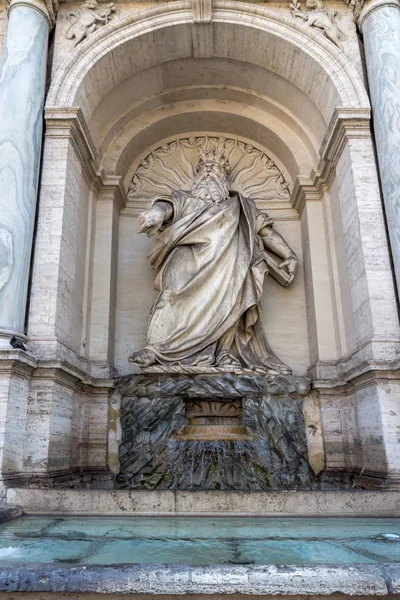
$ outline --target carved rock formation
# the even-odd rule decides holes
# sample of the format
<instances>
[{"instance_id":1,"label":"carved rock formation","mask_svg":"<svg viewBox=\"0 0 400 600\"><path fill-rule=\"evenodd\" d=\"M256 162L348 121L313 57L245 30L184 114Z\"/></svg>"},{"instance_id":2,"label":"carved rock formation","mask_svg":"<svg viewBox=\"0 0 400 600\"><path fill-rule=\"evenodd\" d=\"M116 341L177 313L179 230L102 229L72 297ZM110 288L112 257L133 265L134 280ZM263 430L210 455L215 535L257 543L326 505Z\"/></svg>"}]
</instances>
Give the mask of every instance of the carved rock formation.
<instances>
[{"instance_id":1,"label":"carved rock formation","mask_svg":"<svg viewBox=\"0 0 400 600\"><path fill-rule=\"evenodd\" d=\"M122 395L121 410L122 439L119 451L121 470L117 478L117 486L124 488L169 489L241 489L245 490L309 488L312 484L313 476L308 463L304 421L302 410L302 398L309 390L309 379L281 375L268 377L225 375L194 376L172 375L131 375L120 380L119 390ZM238 399L242 401L243 423L249 434L249 440L227 441L215 440L183 441L174 437L183 431L194 411L205 412L204 401L211 407L213 399L224 400L224 414L238 416ZM186 400L189 412L184 412Z\"/></svg>"}]
</instances>

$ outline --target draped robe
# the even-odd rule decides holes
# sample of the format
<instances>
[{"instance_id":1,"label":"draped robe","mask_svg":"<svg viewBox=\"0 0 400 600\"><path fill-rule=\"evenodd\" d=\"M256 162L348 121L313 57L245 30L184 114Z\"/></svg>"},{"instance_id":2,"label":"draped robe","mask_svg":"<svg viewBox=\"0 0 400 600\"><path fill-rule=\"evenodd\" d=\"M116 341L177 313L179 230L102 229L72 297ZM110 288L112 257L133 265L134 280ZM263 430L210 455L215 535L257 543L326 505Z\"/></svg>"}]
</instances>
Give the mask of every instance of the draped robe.
<instances>
[{"instance_id":1,"label":"draped robe","mask_svg":"<svg viewBox=\"0 0 400 600\"><path fill-rule=\"evenodd\" d=\"M259 307L264 277L268 272L263 242L258 233L265 226L272 226L270 218L260 213L253 201L233 193L225 200L218 204L201 200L184 191L176 191L169 197L158 197L153 200L152 205L158 201L169 202L173 210L172 218L162 228L155 238L149 257L152 267L159 270L155 283L155 288L159 294L151 310L149 321L147 349L153 353L159 363L198 366L217 366L224 357L235 357L242 367L285 372L290 371L274 354L267 343L261 324Z\"/></svg>"}]
</instances>

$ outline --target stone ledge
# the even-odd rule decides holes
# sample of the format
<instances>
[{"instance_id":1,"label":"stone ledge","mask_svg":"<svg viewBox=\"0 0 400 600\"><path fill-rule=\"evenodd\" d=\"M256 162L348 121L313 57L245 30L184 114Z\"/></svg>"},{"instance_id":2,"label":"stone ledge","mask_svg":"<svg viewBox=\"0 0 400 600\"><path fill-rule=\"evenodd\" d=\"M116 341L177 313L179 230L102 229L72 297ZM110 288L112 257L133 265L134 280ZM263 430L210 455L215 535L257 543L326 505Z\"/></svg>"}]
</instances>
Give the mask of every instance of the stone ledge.
<instances>
[{"instance_id":1,"label":"stone ledge","mask_svg":"<svg viewBox=\"0 0 400 600\"><path fill-rule=\"evenodd\" d=\"M203 373L191 374L167 373L149 373L128 375L118 378L118 390L122 396L129 396L153 398L180 397L193 398L197 399L202 398L206 399L219 397L227 398L259 397L264 395L275 396L305 396L309 392L311 381L306 377L297 377L287 374L261 374L243 372L239 374L224 372L209 373L205 368Z\"/></svg>"},{"instance_id":2,"label":"stone ledge","mask_svg":"<svg viewBox=\"0 0 400 600\"><path fill-rule=\"evenodd\" d=\"M0 507L0 524L4 523L11 520L22 516L23 514L23 510L18 506L13 506L9 505L11 506L6 506Z\"/></svg>"},{"instance_id":3,"label":"stone ledge","mask_svg":"<svg viewBox=\"0 0 400 600\"><path fill-rule=\"evenodd\" d=\"M75 566L44 564L21 565L16 563L0 567L0 592L25 592L127 594L179 595L188 594L207 594L286 595L293 596L342 594L346 596L391 596L399 594L397 583L400 578L400 565L395 564L383 565L374 564L299 566L278 565L260 566L238 566L214 565L199 567L181 565L167 566L163 565Z\"/></svg>"},{"instance_id":4,"label":"stone ledge","mask_svg":"<svg viewBox=\"0 0 400 600\"><path fill-rule=\"evenodd\" d=\"M192 514L203 515L218 515L291 516L344 516L393 517L400 516L400 491L278 491L256 492L221 491L156 491L134 490L73 490L21 488L8 488L7 493L7 504L21 506L25 513L60 514L66 515L73 514L137 515L141 514L186 515Z\"/></svg>"}]
</instances>

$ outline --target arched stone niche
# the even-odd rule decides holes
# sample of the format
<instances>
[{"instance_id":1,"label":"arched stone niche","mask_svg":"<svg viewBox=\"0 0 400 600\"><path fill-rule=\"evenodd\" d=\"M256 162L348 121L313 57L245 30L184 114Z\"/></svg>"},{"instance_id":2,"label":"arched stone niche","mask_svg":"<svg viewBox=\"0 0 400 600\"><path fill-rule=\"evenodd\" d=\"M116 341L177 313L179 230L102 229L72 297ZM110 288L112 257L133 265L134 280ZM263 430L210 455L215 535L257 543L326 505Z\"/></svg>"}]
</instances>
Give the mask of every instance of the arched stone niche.
<instances>
[{"instance_id":1,"label":"arched stone niche","mask_svg":"<svg viewBox=\"0 0 400 600\"><path fill-rule=\"evenodd\" d=\"M190 135L214 135L246 141L271 155L288 180L291 196L285 205L270 206L277 227L300 256L301 268L293 288L283 291L267 281L264 299L265 327L274 351L299 374L307 372L325 388L359 375L367 361L391 361L398 332L394 295L369 124L369 103L365 88L354 68L336 46L313 29L289 17L257 5L217 0L213 5L213 22L205 26L192 23L191 3L179 0L132 14L99 30L79 45L56 74L47 99L46 116L47 123L28 332L39 358L58 356L95 386L118 371L129 372L125 356L131 344L139 346L144 342L145 318L153 298L153 276L145 258L149 240L135 234L137 213L142 206L128 202L127 189L140 160L163 143ZM329 451L329 431L343 425L340 414L325 422L325 453L344 468L365 460L351 451L347 460L335 441ZM349 409L350 421L358 413L345 393L341 401ZM106 424L105 409L91 403L95 415ZM325 415L335 410L335 400L326 400ZM377 411L379 400L375 386L370 401ZM379 466L370 447L371 464ZM372 427L365 425L363 432L367 438ZM99 460L93 450L88 462Z\"/></svg>"},{"instance_id":2,"label":"arched stone niche","mask_svg":"<svg viewBox=\"0 0 400 600\"><path fill-rule=\"evenodd\" d=\"M145 264L146 240L134 239L133 209L126 205L125 194L136 163L149 149L177 136L207 133L237 137L264 148L286 173L293 189L299 176L308 177L313 169L318 169L319 151L335 107L369 107L366 93L354 69L330 42L294 20L259 7L230 2L217 3L214 10L211 40L196 48L198 32L192 22L188 3L176 2L172 6L152 8L114 23L93 35L79 46L56 75L47 99L47 113L57 129L63 110L79 106L79 117L94 172L103 173L103 182L119 176L118 195L88 172L79 190L89 199L91 186L96 210L96 224L91 252L86 248L86 266L77 262L79 289L72 299L66 290L62 297L75 307L72 321L60 335L69 347L93 360L114 363L115 331L115 309L125 312L121 294L131 298L136 294L122 285L119 295L117 275L123 262L123 229L130 223L129 243L138 249L131 258L146 276L147 286L152 276ZM310 307L305 318L306 292L300 292L295 304L303 306L303 315L292 313L290 303L296 288L275 302L289 310L281 312L281 318L272 318L279 339L286 323L304 323L301 338L287 345L297 349L302 346L302 356L291 362L302 373L319 359L338 358L338 344L333 331L337 318L332 307L332 290L326 290L328 259L321 212L317 218L321 235L317 255L323 249L326 263L318 276L325 296L321 303L325 331L318 342L315 307ZM304 233L309 216L302 217L303 209L289 205L273 217L282 221L281 231L291 237L289 229L296 230L297 250L301 255L308 248ZM145 319L130 302L131 310L123 329L129 331L129 322ZM308 298L316 301L310 291L318 282L308 283L300 272L296 285L309 287ZM138 303L149 308L154 293L147 287L141 291L147 299ZM77 171L76 165L70 168L64 148L63 162L67 178ZM116 361L125 370L129 365L120 358L128 349L125 339ZM50 143L52 127L48 127L47 148ZM142 333L133 345L144 343ZM119 226L119 258L116 250ZM32 312L30 321L32 328L36 318ZM265 313L274 314L271 305ZM72 186L65 185L67 195ZM114 203L111 211L110 194Z\"/></svg>"},{"instance_id":3,"label":"arched stone niche","mask_svg":"<svg viewBox=\"0 0 400 600\"><path fill-rule=\"evenodd\" d=\"M158 146L149 149L135 161L125 207L120 216L119 241L119 257L116 304L115 337L115 363L120 372L129 372L130 366L126 358L132 350L138 350L146 344L147 317L157 294L153 289L154 274L149 268L146 256L152 241L136 234L137 225L136 216L156 193L169 193L173 189L189 189L198 161L198 147L214 148L219 140L224 139L225 152L232 170L228 180L230 188L252 198L258 207L273 217L276 229L285 236L299 256L301 264L299 274L290 291L282 288L271 278L266 279L262 307L262 321L270 343L274 349L295 371L304 374L309 364L309 357L304 279L302 260L301 224L297 211L292 208L290 199L293 183L287 170L271 152L243 138L230 138L228 134L216 137L211 131L201 135L198 131L172 140L165 140ZM170 148L175 148L173 155L169 160Z\"/></svg>"}]
</instances>

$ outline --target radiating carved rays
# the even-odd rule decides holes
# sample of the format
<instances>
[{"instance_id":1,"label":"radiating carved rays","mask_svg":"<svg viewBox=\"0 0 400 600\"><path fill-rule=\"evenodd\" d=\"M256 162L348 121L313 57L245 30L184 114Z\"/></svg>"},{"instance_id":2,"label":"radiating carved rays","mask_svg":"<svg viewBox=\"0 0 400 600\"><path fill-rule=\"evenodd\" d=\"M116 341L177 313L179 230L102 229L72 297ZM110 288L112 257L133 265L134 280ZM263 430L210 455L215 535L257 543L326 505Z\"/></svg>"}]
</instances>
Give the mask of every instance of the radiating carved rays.
<instances>
[{"instance_id":1,"label":"radiating carved rays","mask_svg":"<svg viewBox=\"0 0 400 600\"><path fill-rule=\"evenodd\" d=\"M241 193L245 196L260 201L270 201L289 200L290 196L289 186L282 173L271 158L255 147L238 140L204 136L179 139L163 145L149 154L141 163L135 172L128 190L128 196L130 200L148 199L159 194L170 194L173 190L182 189L190 190L194 179L199 158L199 150L208 151L215 149L223 142L225 149L225 155L229 162L231 169L228 179L230 189Z\"/></svg>"}]
</instances>

